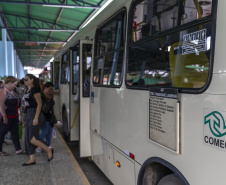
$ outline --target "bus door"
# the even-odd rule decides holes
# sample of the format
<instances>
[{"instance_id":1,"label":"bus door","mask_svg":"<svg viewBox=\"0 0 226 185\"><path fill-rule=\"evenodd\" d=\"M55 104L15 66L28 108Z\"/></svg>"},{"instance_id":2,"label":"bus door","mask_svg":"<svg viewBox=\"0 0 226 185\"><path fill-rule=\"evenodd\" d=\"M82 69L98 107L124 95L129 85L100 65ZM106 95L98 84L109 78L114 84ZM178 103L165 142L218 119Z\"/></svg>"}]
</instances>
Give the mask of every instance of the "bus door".
<instances>
[{"instance_id":1,"label":"bus door","mask_svg":"<svg viewBox=\"0 0 226 185\"><path fill-rule=\"evenodd\" d=\"M51 65L51 81L54 85L54 102L55 100L54 112L58 121L61 121L60 111L61 113L60 106L60 94L59 87L60 75L59 77L60 73L60 61L54 60L56 61L54 61L50 63Z\"/></svg>"},{"instance_id":2,"label":"bus door","mask_svg":"<svg viewBox=\"0 0 226 185\"><path fill-rule=\"evenodd\" d=\"M71 80L72 78L70 85L70 125L70 141L78 141L79 139L79 99L78 95L79 95L79 61L80 54L79 47L79 43L77 43L70 49L71 53L71 60L72 58L71 65Z\"/></svg>"},{"instance_id":3,"label":"bus door","mask_svg":"<svg viewBox=\"0 0 226 185\"><path fill-rule=\"evenodd\" d=\"M91 150L90 131L90 86L91 78L90 80L91 72L92 51L92 41L83 40L85 41L80 40L80 54L81 52L80 59L80 87L80 157L84 157L91 156Z\"/></svg>"}]
</instances>

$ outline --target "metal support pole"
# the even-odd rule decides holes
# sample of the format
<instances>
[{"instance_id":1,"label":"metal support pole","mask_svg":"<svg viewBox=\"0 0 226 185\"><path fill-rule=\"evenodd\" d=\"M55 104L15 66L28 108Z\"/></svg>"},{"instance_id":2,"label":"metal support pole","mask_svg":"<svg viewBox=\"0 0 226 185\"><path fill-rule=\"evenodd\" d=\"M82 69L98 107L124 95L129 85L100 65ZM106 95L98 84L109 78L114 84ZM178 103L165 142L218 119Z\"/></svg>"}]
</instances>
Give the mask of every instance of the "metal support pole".
<instances>
[{"instance_id":1,"label":"metal support pole","mask_svg":"<svg viewBox=\"0 0 226 185\"><path fill-rule=\"evenodd\" d=\"M7 34L6 29L2 29L2 45L3 49L2 47L3 51L3 65L1 69L4 69L3 70L3 71L1 70L1 76L8 76L8 62L7 47Z\"/></svg>"}]
</instances>

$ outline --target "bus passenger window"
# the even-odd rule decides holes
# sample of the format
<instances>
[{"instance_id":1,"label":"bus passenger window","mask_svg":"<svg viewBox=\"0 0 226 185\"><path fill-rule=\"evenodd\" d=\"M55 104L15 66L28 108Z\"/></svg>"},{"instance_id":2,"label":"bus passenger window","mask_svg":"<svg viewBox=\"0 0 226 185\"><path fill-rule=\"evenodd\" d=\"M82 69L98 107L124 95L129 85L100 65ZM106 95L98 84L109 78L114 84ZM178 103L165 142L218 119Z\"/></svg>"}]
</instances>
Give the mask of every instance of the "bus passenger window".
<instances>
[{"instance_id":1,"label":"bus passenger window","mask_svg":"<svg viewBox=\"0 0 226 185\"><path fill-rule=\"evenodd\" d=\"M210 57L212 50L211 46L212 30L212 0L188 0L184 1L170 0L146 0L142 1L135 1L131 6L132 10L130 16L134 17L129 24L133 31L129 30L129 37L130 41L128 45L128 54L126 78L126 83L128 87L133 88L139 87L148 89L152 86L167 87L184 88L201 89L206 83L209 75L210 65ZM139 83L141 79L145 82L143 83ZM187 23L187 27L182 26Z\"/></svg>"},{"instance_id":2,"label":"bus passenger window","mask_svg":"<svg viewBox=\"0 0 226 185\"><path fill-rule=\"evenodd\" d=\"M103 25L99 27L96 33L96 37L95 42L96 48L93 69L93 82L94 86L96 85L111 86L117 86L121 85L122 80L123 60L124 49L125 35L124 29L125 23L125 10L123 10Z\"/></svg>"},{"instance_id":3,"label":"bus passenger window","mask_svg":"<svg viewBox=\"0 0 226 185\"><path fill-rule=\"evenodd\" d=\"M61 68L61 84L65 84L70 82L70 66L69 55L69 51L67 52L66 53L62 55Z\"/></svg>"},{"instance_id":4,"label":"bus passenger window","mask_svg":"<svg viewBox=\"0 0 226 185\"><path fill-rule=\"evenodd\" d=\"M96 84L100 84L101 72L102 67L103 63L103 59L101 58L95 60L98 62L94 62L94 66L93 69L94 67L93 74L93 83Z\"/></svg>"},{"instance_id":5,"label":"bus passenger window","mask_svg":"<svg viewBox=\"0 0 226 185\"><path fill-rule=\"evenodd\" d=\"M198 19L200 19L211 15L212 7L212 0L188 0L184 1L180 0L181 1L173 0L157 0L159 1L151 0L144 0L134 6L133 11L132 36L131 38L133 42L139 41L139 40L144 38L176 27Z\"/></svg>"},{"instance_id":6,"label":"bus passenger window","mask_svg":"<svg viewBox=\"0 0 226 185\"><path fill-rule=\"evenodd\" d=\"M58 90L59 88L59 73L60 67L59 62L55 62L53 71L55 72L54 75L53 79L54 77L55 86L55 90Z\"/></svg>"},{"instance_id":7,"label":"bus passenger window","mask_svg":"<svg viewBox=\"0 0 226 185\"><path fill-rule=\"evenodd\" d=\"M76 44L72 49L72 93L74 94L78 93L77 92L79 77L79 65L80 55L79 48L79 44Z\"/></svg>"},{"instance_id":8,"label":"bus passenger window","mask_svg":"<svg viewBox=\"0 0 226 185\"><path fill-rule=\"evenodd\" d=\"M92 46L88 44L83 44L83 62L82 60L83 64L82 81L83 83L81 87L82 87L83 91L82 90L83 94L83 97L89 97L90 95L90 75L91 69L92 53Z\"/></svg>"},{"instance_id":9,"label":"bus passenger window","mask_svg":"<svg viewBox=\"0 0 226 185\"><path fill-rule=\"evenodd\" d=\"M122 51L118 51L108 55L108 56L105 57L104 67L103 78L102 84L105 85L120 85L121 81L122 68L123 62L123 49Z\"/></svg>"}]
</instances>

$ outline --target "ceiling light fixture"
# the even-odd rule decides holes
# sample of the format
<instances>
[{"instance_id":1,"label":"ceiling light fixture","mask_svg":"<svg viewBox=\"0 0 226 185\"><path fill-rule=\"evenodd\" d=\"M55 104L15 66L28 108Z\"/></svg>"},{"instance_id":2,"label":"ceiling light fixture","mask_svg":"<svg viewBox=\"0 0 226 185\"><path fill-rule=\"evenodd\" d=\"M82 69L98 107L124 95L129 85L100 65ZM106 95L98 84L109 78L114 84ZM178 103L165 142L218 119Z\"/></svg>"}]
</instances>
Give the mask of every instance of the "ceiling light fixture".
<instances>
[{"instance_id":1,"label":"ceiling light fixture","mask_svg":"<svg viewBox=\"0 0 226 185\"><path fill-rule=\"evenodd\" d=\"M100 9L100 7L96 7L92 6L88 7L90 6L80 6L66 5L51 4L44 4L41 6L46 7L52 7L67 8L81 8L96 9Z\"/></svg>"},{"instance_id":2,"label":"ceiling light fixture","mask_svg":"<svg viewBox=\"0 0 226 185\"><path fill-rule=\"evenodd\" d=\"M43 4L44 7L53 7L66 8L75 8L76 6L60 5L55 5L47 4Z\"/></svg>"},{"instance_id":3,"label":"ceiling light fixture","mask_svg":"<svg viewBox=\"0 0 226 185\"><path fill-rule=\"evenodd\" d=\"M53 62L54 61L54 57L53 56L50 60L50 62Z\"/></svg>"},{"instance_id":4,"label":"ceiling light fixture","mask_svg":"<svg viewBox=\"0 0 226 185\"><path fill-rule=\"evenodd\" d=\"M65 32L74 32L79 30L73 30L59 29L38 29L38 31L50 31L48 32L52 31Z\"/></svg>"}]
</instances>

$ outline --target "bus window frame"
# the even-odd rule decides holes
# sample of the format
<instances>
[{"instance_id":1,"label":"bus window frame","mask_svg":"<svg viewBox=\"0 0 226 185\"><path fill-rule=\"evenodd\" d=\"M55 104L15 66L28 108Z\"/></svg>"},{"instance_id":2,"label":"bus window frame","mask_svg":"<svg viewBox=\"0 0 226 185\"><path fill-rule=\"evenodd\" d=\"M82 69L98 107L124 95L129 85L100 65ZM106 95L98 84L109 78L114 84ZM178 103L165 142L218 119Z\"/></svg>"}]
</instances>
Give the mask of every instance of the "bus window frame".
<instances>
[{"instance_id":1,"label":"bus window frame","mask_svg":"<svg viewBox=\"0 0 226 185\"><path fill-rule=\"evenodd\" d=\"M210 22L212 23L211 38L211 51L209 65L209 70L207 80L205 84L202 88L186 88L172 87L168 87L154 85L151 87L167 88L169 88L178 89L179 94L180 93L195 94L200 94L206 91L208 88L210 84L212 79L213 67L215 51L216 31L217 14L217 10L218 0L213 0L212 3L212 12L211 16L206 17L196 20L190 22L162 32L159 34L152 35L140 41L135 42L135 44L131 44L132 39L132 35L133 21L134 15L133 11L136 6L136 5L145 0L136 0L131 3L129 10L128 18L127 35L126 57L125 82L127 81L128 64L129 54L129 48L133 46L137 45L143 42L145 42L163 37L195 26ZM146 88L141 86L135 87L137 86L130 86L125 83L126 88L128 89L141 90L145 90L149 91L150 88Z\"/></svg>"},{"instance_id":2,"label":"bus window frame","mask_svg":"<svg viewBox=\"0 0 226 185\"><path fill-rule=\"evenodd\" d=\"M58 61L54 61L50 63L51 65L51 81L54 85L54 90L59 90L60 76L61 73L60 72L60 63L61 65L60 61L56 60ZM58 68L59 66L58 76L59 74L58 79L58 85L56 86L57 81L56 83L55 79L55 75L58 73L55 72L57 67L55 66L58 65L59 65Z\"/></svg>"},{"instance_id":3,"label":"bus window frame","mask_svg":"<svg viewBox=\"0 0 226 185\"><path fill-rule=\"evenodd\" d=\"M68 53L69 59L68 64L69 62L69 69L71 68L70 63L70 49L68 49L61 55L60 70L60 84L64 85L62 84L66 85L64 84L70 84L70 80L69 82L67 81L65 81L66 77L64 77L64 81L63 82L61 77L63 76L61 76L62 74L62 66L63 62L62 64L63 60L63 56ZM70 69L69 71L69 73L70 73ZM70 77L70 76L69 74L69 79Z\"/></svg>"},{"instance_id":4,"label":"bus window frame","mask_svg":"<svg viewBox=\"0 0 226 185\"><path fill-rule=\"evenodd\" d=\"M85 96L84 87L84 83L86 79L85 76L86 70L89 70L84 68L88 66L85 66L83 62L82 66L83 66L82 71L82 82L81 86L82 90L82 97L85 98L90 98L90 94L87 96ZM88 46L88 45L91 46L91 65L90 67L92 71L92 45L90 44L82 44L82 62L84 61L85 55L84 57L85 52L84 54L84 48ZM89 75L90 81L91 79L91 71L88 72L90 73ZM92 84L89 84L89 89L91 85Z\"/></svg>"},{"instance_id":5,"label":"bus window frame","mask_svg":"<svg viewBox=\"0 0 226 185\"><path fill-rule=\"evenodd\" d=\"M120 88L122 85L124 77L124 61L126 48L126 42L127 24L127 9L128 8L124 7L122 8L114 14L114 16L109 18L96 28L95 35L94 50L94 54L92 68L92 74L91 78L93 85L94 86L98 87L115 88ZM101 76L100 83L102 83L102 84L98 84L94 82L93 78L94 70L94 64L96 59L104 57L116 52L121 52L119 51L123 51L123 58L122 67L122 71L120 79L120 84L118 85L103 85L103 83L102 81L104 68L104 64L103 62L103 66L101 69ZM114 50L109 51L103 54L101 54L97 56L97 40L98 30L103 28L106 24L107 23L115 19L119 14L123 14L124 12L123 29L123 39L124 37L123 43L123 47L120 47Z\"/></svg>"},{"instance_id":6,"label":"bus window frame","mask_svg":"<svg viewBox=\"0 0 226 185\"><path fill-rule=\"evenodd\" d=\"M78 71L78 80L76 84L74 84L74 65L78 65L78 68L80 69L80 42L75 43L72 47L70 47L71 52L72 50L72 58L71 62L72 60L71 66L72 64L72 70L71 68L72 75L71 73L72 77L72 93L74 96L77 92L74 91L77 90L77 87L75 90L74 85L78 85L79 83L80 74L80 70L79 70ZM73 52L74 51L76 50L73 48L77 47L78 45L79 58L79 62L75 64L73 62L74 57Z\"/></svg>"}]
</instances>

